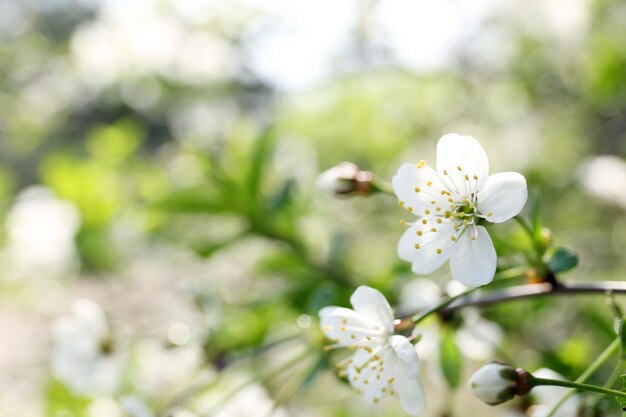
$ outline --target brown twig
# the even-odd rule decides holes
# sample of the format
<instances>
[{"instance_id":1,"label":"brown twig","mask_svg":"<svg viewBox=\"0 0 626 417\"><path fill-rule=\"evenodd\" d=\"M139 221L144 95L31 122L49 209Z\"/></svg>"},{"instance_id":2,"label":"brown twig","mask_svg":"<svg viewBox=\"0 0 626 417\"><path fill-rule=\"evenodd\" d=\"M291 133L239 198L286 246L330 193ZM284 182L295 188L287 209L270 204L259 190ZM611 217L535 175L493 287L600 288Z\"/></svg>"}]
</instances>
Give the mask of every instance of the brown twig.
<instances>
[{"instance_id":1,"label":"brown twig","mask_svg":"<svg viewBox=\"0 0 626 417\"><path fill-rule=\"evenodd\" d=\"M426 315L435 313L445 317L450 315L462 308L473 306L485 306L505 302L538 297L583 294L626 294L626 282L620 281L602 281L578 283L567 283L555 280L555 282L547 282L515 286L497 290L473 293L461 297L446 305L441 308L434 308L430 310L425 314L418 316L420 320ZM411 325L414 321L416 314L407 315L397 324L396 328L401 330L406 328Z\"/></svg>"}]
</instances>

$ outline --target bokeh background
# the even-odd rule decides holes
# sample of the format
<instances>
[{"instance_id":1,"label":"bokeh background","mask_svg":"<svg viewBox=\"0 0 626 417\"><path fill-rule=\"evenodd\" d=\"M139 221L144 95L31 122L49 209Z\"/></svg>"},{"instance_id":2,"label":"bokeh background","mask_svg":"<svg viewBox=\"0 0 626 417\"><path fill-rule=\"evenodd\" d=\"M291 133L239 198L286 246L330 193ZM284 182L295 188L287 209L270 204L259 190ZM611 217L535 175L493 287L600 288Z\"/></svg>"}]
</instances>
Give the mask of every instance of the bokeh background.
<instances>
[{"instance_id":1,"label":"bokeh background","mask_svg":"<svg viewBox=\"0 0 626 417\"><path fill-rule=\"evenodd\" d=\"M572 280L624 280L626 233L626 3L620 0L499 1L495 0L318 0L0 0L0 414L13 417L290 416L338 416L397 415L398 405L392 400L372 409L336 377L317 326L316 312L324 305L347 305L349 295L360 283L377 287L399 308L416 311L433 302L444 292L455 293L447 267L422 281L394 253L402 228L397 222L405 216L392 195L338 199L315 186L317 174L346 159L388 181L402 162L434 161L435 141L449 131L478 137L490 157L492 171L522 171L556 243L573 248L580 256L580 267L564 276ZM501 358L532 370L546 366L568 378L576 378L614 337L612 312L602 296L539 300L467 311L444 324L434 319L424 325L421 348L429 407L425 415L539 415L544 394L492 409L469 396L464 384L470 372L487 359ZM494 228L501 269L525 267L523 233L513 224ZM458 347L460 383L456 392L447 386L438 361L440 345ZM579 402L609 416L618 412L615 403L587 396ZM614 363L601 369L590 381L602 384L614 368Z\"/></svg>"}]
</instances>

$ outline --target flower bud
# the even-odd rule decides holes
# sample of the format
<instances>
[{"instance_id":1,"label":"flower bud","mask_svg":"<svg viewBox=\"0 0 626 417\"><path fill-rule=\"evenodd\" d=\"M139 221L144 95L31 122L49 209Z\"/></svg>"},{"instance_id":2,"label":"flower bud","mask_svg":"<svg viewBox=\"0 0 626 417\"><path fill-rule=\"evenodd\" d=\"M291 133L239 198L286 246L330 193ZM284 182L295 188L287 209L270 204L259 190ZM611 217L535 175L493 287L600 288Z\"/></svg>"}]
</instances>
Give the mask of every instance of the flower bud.
<instances>
[{"instance_id":1,"label":"flower bud","mask_svg":"<svg viewBox=\"0 0 626 417\"><path fill-rule=\"evenodd\" d=\"M526 371L520 368L516 369L509 365L493 361L487 364L474 373L469 381L470 390L473 394L486 403L492 405L496 405L512 399L516 395L526 395L529 391L531 387L530 381L531 375Z\"/></svg>"},{"instance_id":2,"label":"flower bud","mask_svg":"<svg viewBox=\"0 0 626 417\"><path fill-rule=\"evenodd\" d=\"M372 173L368 171L362 171L355 164L348 162L343 162L321 173L317 178L316 184L321 189L339 195L344 195L357 193L366 195L372 193Z\"/></svg>"}]
</instances>

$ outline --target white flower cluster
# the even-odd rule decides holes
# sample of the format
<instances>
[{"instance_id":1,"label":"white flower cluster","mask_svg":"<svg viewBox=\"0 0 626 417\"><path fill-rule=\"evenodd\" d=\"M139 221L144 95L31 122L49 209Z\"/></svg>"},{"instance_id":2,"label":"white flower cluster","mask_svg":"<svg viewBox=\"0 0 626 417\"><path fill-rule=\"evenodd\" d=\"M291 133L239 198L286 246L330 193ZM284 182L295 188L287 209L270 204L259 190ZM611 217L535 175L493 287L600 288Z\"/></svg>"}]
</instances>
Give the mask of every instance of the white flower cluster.
<instances>
[{"instance_id":1,"label":"white flower cluster","mask_svg":"<svg viewBox=\"0 0 626 417\"><path fill-rule=\"evenodd\" d=\"M484 225L504 222L519 214L527 201L527 187L525 178L515 171L489 175L489 161L481 145L472 137L449 133L438 141L436 170L424 162L402 165L392 180L393 189L400 201L400 205L418 218L410 225L398 243L398 254L401 259L411 262L415 274L430 274L449 258L453 277L465 286L476 287L490 283L494 277L497 261L496 251ZM423 388L419 379L420 359L411 339L394 333L394 319L390 305L381 293L370 287L360 286L351 297L352 309L340 307L326 307L319 312L322 331L333 343L329 348L350 348L354 353L338 365L339 373L369 402L378 404L384 397L397 395L405 411L411 415L417 415L426 408ZM493 403L513 395L517 376L512 368L506 367L506 382L501 375L501 365L495 364L472 380L473 389ZM337 172L329 170L319 180L335 193L343 183Z\"/></svg>"}]
</instances>

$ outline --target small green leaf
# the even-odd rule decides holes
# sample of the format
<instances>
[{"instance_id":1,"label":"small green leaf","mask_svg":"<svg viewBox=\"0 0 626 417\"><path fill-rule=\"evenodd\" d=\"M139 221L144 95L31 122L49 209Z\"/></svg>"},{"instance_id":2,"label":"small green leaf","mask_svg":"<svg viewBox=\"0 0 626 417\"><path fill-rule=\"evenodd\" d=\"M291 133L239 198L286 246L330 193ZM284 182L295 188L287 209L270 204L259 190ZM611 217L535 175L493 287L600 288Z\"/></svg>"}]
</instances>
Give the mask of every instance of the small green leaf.
<instances>
[{"instance_id":1,"label":"small green leaf","mask_svg":"<svg viewBox=\"0 0 626 417\"><path fill-rule=\"evenodd\" d=\"M208 192L204 189L192 189L173 193L165 199L152 204L154 209L175 213L211 213L228 211L228 207L221 194L213 192Z\"/></svg>"},{"instance_id":2,"label":"small green leaf","mask_svg":"<svg viewBox=\"0 0 626 417\"><path fill-rule=\"evenodd\" d=\"M547 263L550 270L555 273L564 272L572 269L578 265L578 257L571 249L560 247L555 250L553 254Z\"/></svg>"},{"instance_id":3,"label":"small green leaf","mask_svg":"<svg viewBox=\"0 0 626 417\"><path fill-rule=\"evenodd\" d=\"M198 244L194 245L193 249L198 255L202 257L207 258L211 256L216 252L233 244L239 241L248 236L248 232L244 231L226 240L219 242L211 242Z\"/></svg>"},{"instance_id":4,"label":"small green leaf","mask_svg":"<svg viewBox=\"0 0 626 417\"><path fill-rule=\"evenodd\" d=\"M324 307L337 302L338 296L338 292L336 286L332 283L327 282L317 286L310 294L307 299L305 311L310 314L315 315Z\"/></svg>"},{"instance_id":5,"label":"small green leaf","mask_svg":"<svg viewBox=\"0 0 626 417\"><path fill-rule=\"evenodd\" d=\"M287 207L292 203L294 190L295 186L295 180L289 178L283 185L276 195L271 199L270 204L270 208L273 210L280 210Z\"/></svg>"},{"instance_id":6,"label":"small green leaf","mask_svg":"<svg viewBox=\"0 0 626 417\"><path fill-rule=\"evenodd\" d=\"M539 187L534 187L529 190L528 205L530 208L530 217L532 230L537 234L543 227L543 223L541 215L541 208L540 203L541 199Z\"/></svg>"},{"instance_id":7,"label":"small green leaf","mask_svg":"<svg viewBox=\"0 0 626 417\"><path fill-rule=\"evenodd\" d=\"M443 333L440 348L440 365L444 375L450 387L453 389L457 387L460 380L462 368L462 356L456 343L454 330L446 328Z\"/></svg>"},{"instance_id":8,"label":"small green leaf","mask_svg":"<svg viewBox=\"0 0 626 417\"><path fill-rule=\"evenodd\" d=\"M315 364L307 374L303 380L299 389L300 390L304 391L308 390L311 385L316 378L320 373L322 371L329 368L330 364L328 359L328 355L321 355Z\"/></svg>"},{"instance_id":9,"label":"small green leaf","mask_svg":"<svg viewBox=\"0 0 626 417\"><path fill-rule=\"evenodd\" d=\"M264 172L265 167L270 158L275 138L274 131L268 127L261 133L255 141L250 154L250 160L248 166L249 167L246 180L246 189L253 202L256 201Z\"/></svg>"},{"instance_id":10,"label":"small green leaf","mask_svg":"<svg viewBox=\"0 0 626 417\"><path fill-rule=\"evenodd\" d=\"M71 415L77 417L82 417L86 415L86 409L90 401L87 397L75 393L60 381L51 377L51 379L47 381L45 392L46 396L46 416L51 417L62 415Z\"/></svg>"}]
</instances>

